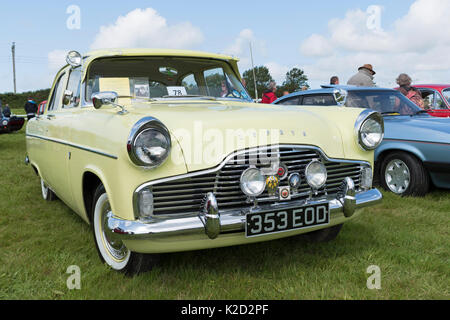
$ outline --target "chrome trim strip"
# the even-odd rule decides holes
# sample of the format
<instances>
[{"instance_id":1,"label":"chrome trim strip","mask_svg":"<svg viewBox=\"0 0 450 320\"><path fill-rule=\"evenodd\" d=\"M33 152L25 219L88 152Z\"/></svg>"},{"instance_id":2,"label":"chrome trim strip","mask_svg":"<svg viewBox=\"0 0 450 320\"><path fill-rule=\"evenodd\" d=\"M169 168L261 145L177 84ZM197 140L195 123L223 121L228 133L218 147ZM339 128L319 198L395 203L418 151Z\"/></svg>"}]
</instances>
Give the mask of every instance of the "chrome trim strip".
<instances>
[{"instance_id":1,"label":"chrome trim strip","mask_svg":"<svg viewBox=\"0 0 450 320\"><path fill-rule=\"evenodd\" d=\"M62 140L54 139L32 134L26 134L26 137L34 138L42 140L56 143L76 148L85 151L93 153L107 157L116 160L118 159L118 157L104 152L92 149L82 146L63 141Z\"/></svg>"}]
</instances>

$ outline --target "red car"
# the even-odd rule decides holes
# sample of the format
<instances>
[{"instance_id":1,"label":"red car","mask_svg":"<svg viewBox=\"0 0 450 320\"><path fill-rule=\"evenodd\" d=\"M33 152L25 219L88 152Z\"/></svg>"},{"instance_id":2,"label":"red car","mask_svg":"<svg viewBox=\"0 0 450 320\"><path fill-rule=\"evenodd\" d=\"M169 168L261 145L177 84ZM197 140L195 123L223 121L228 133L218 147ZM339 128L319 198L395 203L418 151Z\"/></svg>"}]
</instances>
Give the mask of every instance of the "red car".
<instances>
[{"instance_id":1,"label":"red car","mask_svg":"<svg viewBox=\"0 0 450 320\"><path fill-rule=\"evenodd\" d=\"M47 101L43 101L39 104L38 109L38 115L40 115L44 113L46 104L47 104Z\"/></svg>"},{"instance_id":2,"label":"red car","mask_svg":"<svg viewBox=\"0 0 450 320\"><path fill-rule=\"evenodd\" d=\"M431 84L425 85L421 84L417 84L413 86L420 90L426 106L428 106L432 109L429 112L430 115L437 117L450 117L450 84Z\"/></svg>"}]
</instances>

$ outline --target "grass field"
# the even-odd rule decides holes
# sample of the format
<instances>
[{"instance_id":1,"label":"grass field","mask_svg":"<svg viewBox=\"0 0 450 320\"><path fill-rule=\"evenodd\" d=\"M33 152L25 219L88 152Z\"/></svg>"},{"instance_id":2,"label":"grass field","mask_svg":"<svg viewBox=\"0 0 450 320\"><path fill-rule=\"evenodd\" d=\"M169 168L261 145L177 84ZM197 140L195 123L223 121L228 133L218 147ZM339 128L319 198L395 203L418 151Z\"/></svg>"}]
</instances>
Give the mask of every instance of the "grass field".
<instances>
[{"instance_id":1,"label":"grass field","mask_svg":"<svg viewBox=\"0 0 450 320\"><path fill-rule=\"evenodd\" d=\"M266 299L450 299L450 236L450 191L435 190L426 197L403 199L385 192L383 204L365 210L361 216L345 225L335 242L323 244L312 244L299 237L252 245L164 255L159 266L151 272L132 278L111 271L99 261L90 229L78 216L59 201L48 203L41 198L39 181L32 169L23 164L26 152L24 130L18 133L0 136L0 299ZM65 284L69 276L66 271L72 264L81 268L81 290L69 290ZM381 271L381 290L369 290L366 285L368 276L367 267L377 264Z\"/></svg>"}]
</instances>

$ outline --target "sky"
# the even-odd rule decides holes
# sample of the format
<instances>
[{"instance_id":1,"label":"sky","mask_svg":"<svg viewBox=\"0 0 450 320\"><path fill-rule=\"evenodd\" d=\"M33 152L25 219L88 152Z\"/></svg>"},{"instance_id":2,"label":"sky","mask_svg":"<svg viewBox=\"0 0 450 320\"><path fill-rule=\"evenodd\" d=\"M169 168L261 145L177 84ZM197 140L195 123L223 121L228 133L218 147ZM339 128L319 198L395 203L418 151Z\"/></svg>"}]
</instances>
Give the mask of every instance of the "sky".
<instances>
[{"instance_id":1,"label":"sky","mask_svg":"<svg viewBox=\"0 0 450 320\"><path fill-rule=\"evenodd\" d=\"M16 42L16 75L18 92L49 88L58 69L63 66L66 52L76 50L84 54L94 49L103 48L131 47L188 49L233 55L241 59L239 65L241 73L251 68L250 43L253 49L254 66L267 66L278 84L282 84L287 71L295 67L304 70L313 89L329 82L330 76L338 75L343 84L357 71L358 67L368 63L372 64L376 72L375 81L380 87L394 87L396 77L401 73L408 73L416 83L450 83L449 73L450 69L450 18L450 0L404 0L290 1L206 1L202 0L190 1L134 1L49 1L0 0L0 92L13 92L13 79L11 49L12 42Z\"/></svg>"}]
</instances>

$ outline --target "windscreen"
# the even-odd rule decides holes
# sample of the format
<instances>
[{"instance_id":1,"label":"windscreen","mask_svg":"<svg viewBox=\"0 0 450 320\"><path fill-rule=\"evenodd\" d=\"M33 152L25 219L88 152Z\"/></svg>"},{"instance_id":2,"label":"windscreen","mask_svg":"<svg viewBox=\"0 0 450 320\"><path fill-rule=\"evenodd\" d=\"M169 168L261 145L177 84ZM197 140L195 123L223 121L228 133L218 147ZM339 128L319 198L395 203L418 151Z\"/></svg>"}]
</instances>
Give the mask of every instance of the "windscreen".
<instances>
[{"instance_id":1,"label":"windscreen","mask_svg":"<svg viewBox=\"0 0 450 320\"><path fill-rule=\"evenodd\" d=\"M211 97L218 99L226 99L243 100L247 102L252 101L246 90L227 62L220 60L201 58L153 57L135 57L131 58L106 58L95 61L90 65L86 87L86 98L89 102L93 93L107 91L114 91L121 97L129 97L133 99L166 99L170 98Z\"/></svg>"}]
</instances>

